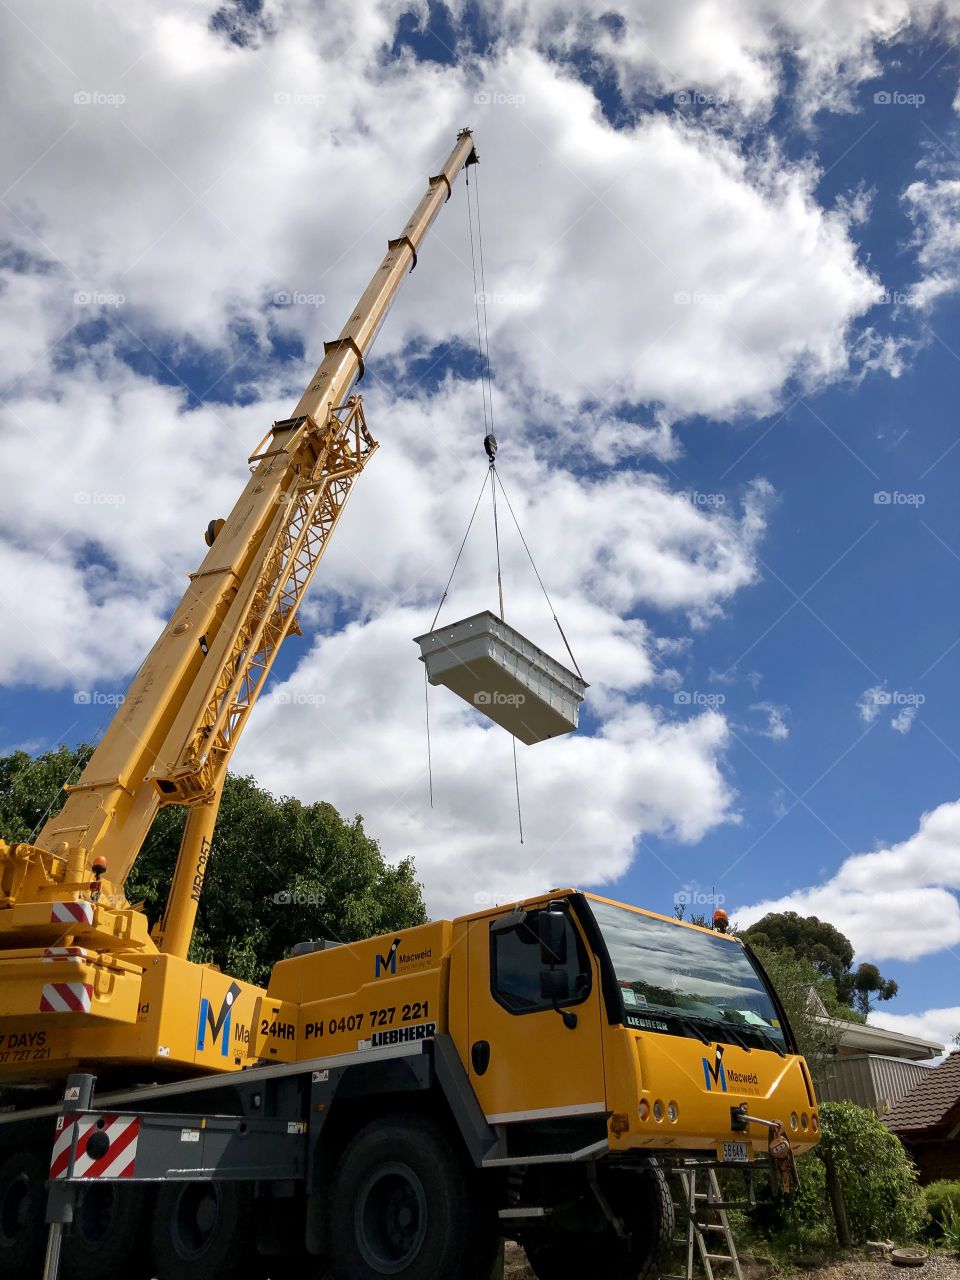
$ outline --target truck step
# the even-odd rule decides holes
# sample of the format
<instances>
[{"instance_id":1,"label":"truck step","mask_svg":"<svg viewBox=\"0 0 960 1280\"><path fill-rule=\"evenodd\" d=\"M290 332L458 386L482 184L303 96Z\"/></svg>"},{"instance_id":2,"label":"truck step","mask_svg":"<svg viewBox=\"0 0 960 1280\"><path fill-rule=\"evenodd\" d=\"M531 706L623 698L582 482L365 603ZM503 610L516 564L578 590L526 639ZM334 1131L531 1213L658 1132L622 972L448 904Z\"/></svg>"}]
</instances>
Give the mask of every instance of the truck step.
<instances>
[{"instance_id":1,"label":"truck step","mask_svg":"<svg viewBox=\"0 0 960 1280\"><path fill-rule=\"evenodd\" d=\"M518 1206L499 1210L499 1219L508 1221L547 1217L553 1210L543 1206Z\"/></svg>"}]
</instances>

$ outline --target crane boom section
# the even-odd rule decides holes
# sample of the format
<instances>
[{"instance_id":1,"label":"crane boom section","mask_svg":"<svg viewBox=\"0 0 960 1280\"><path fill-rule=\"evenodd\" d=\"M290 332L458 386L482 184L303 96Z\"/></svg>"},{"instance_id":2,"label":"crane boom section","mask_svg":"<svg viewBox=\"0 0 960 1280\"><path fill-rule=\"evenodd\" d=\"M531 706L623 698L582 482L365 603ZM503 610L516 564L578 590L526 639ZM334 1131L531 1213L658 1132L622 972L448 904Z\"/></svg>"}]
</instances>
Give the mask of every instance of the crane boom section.
<instances>
[{"instance_id":1,"label":"crane boom section","mask_svg":"<svg viewBox=\"0 0 960 1280\"><path fill-rule=\"evenodd\" d=\"M83 847L88 865L96 854L107 858L112 883L121 886L132 867L161 804L210 803L216 794L243 726L285 637L296 627L296 612L358 475L377 447L366 428L360 398L349 393L362 371L365 356L407 272L416 264L417 249L447 197L459 170L476 159L471 133L464 129L441 172L434 176L399 238L389 241L387 252L338 338L325 344L325 356L290 419L275 423L251 458L251 477L132 685L60 813L46 822L35 845L51 855Z\"/></svg>"}]
</instances>

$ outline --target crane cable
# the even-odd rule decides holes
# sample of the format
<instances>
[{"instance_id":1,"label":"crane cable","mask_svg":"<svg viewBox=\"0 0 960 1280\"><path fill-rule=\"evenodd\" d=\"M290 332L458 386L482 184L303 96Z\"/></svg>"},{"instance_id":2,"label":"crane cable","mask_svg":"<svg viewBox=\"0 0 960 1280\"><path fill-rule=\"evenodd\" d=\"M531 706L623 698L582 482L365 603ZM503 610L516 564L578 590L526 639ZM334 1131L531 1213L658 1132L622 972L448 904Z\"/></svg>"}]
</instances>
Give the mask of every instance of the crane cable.
<instances>
[{"instance_id":1,"label":"crane cable","mask_svg":"<svg viewBox=\"0 0 960 1280\"><path fill-rule=\"evenodd\" d=\"M496 443L494 433L493 396L487 311L487 296L482 244L482 229L480 212L479 175L475 181L475 195L477 230L477 254L480 264L480 290L478 295L476 259L474 254L473 221L470 199L469 168L466 174L467 198L475 306L477 321L478 349L482 396L484 371L486 375L486 392L484 400L485 445L488 455L497 567L497 579L501 621L506 622L502 582L502 571L496 493L498 478L495 465ZM511 735L518 825L520 845L524 843L516 738ZM483 342L480 333L480 312L481 298L483 313ZM489 401L489 421L487 417L487 401Z\"/></svg>"},{"instance_id":2,"label":"crane cable","mask_svg":"<svg viewBox=\"0 0 960 1280\"><path fill-rule=\"evenodd\" d=\"M505 624L505 617L497 494L499 488L570 659L580 678L582 674L520 525L515 511L496 468L497 443L493 434L494 414L485 279L479 197L479 179L475 176L477 233L475 238L473 226L473 207L470 197L470 169L466 173L468 221L483 417L485 429L484 445L489 461L488 467L494 528L500 618ZM435 629L476 517L487 481L486 476L483 483L433 619L431 631ZM431 734L429 712L429 681L425 667L424 682L430 806L434 807ZM511 734L520 843L524 841L518 765L515 736Z\"/></svg>"}]
</instances>

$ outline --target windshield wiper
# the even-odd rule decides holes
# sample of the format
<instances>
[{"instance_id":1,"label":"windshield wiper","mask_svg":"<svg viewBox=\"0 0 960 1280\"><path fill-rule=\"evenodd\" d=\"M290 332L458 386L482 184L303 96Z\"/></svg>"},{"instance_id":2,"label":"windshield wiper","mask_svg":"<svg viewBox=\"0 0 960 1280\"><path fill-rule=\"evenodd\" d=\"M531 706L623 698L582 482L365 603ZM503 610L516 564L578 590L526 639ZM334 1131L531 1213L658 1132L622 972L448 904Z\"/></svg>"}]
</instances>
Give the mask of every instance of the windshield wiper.
<instances>
[{"instance_id":1,"label":"windshield wiper","mask_svg":"<svg viewBox=\"0 0 960 1280\"><path fill-rule=\"evenodd\" d=\"M769 1046L782 1057L786 1057L786 1050L778 1043L774 1037L763 1028L752 1024L751 1030L760 1035Z\"/></svg>"},{"instance_id":2,"label":"windshield wiper","mask_svg":"<svg viewBox=\"0 0 960 1280\"><path fill-rule=\"evenodd\" d=\"M675 1008L658 1009L652 1016L658 1016L662 1015L673 1018L682 1024L698 1038L704 1044L709 1045L711 1042L697 1026L691 1018L681 1011Z\"/></svg>"}]
</instances>

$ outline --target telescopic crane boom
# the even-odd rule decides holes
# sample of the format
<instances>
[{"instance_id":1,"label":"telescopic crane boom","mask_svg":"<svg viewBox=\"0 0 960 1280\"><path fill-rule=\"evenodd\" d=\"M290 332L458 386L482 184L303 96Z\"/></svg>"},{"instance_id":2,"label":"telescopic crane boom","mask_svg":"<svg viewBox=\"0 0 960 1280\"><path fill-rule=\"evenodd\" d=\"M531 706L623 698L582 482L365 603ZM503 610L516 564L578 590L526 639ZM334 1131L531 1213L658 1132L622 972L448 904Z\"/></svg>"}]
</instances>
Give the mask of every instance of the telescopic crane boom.
<instances>
[{"instance_id":1,"label":"telescopic crane boom","mask_svg":"<svg viewBox=\"0 0 960 1280\"><path fill-rule=\"evenodd\" d=\"M0 971L5 993L1 1014L41 1012L39 988L24 948L60 945L75 918L87 950L142 965L150 954L187 957L223 784L231 755L285 637L297 627L297 610L356 480L377 446L366 426L360 395L351 394L374 338L460 170L477 161L471 130L463 130L398 238L389 241L387 252L338 337L324 344L324 358L290 418L275 422L250 456L251 477L227 519L212 522L207 532L208 552L138 674L60 812L47 821L33 843L0 844ZM166 908L150 939L143 916L127 903L122 889L161 806L186 805L188 814ZM131 1002L115 999L113 1014L97 1007L95 980L84 1011L112 1017ZM126 975L115 964L111 977L113 997Z\"/></svg>"}]
</instances>

